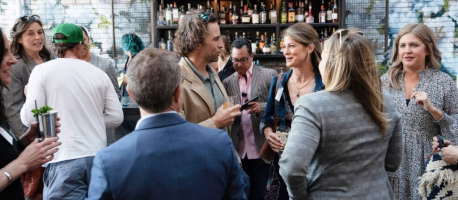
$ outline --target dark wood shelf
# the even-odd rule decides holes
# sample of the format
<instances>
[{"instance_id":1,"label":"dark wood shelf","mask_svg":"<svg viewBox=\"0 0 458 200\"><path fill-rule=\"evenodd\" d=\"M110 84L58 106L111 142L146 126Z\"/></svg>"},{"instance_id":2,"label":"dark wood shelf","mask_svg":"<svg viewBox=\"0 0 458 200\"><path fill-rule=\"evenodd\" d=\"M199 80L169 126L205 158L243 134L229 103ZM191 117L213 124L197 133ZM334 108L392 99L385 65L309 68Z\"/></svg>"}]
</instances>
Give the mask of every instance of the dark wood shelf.
<instances>
[{"instance_id":1,"label":"dark wood shelf","mask_svg":"<svg viewBox=\"0 0 458 200\"><path fill-rule=\"evenodd\" d=\"M339 23L309 23L311 26L316 27L338 27L339 25ZM284 28L284 27L288 27L297 23L287 23L285 24L279 24L279 27Z\"/></svg>"},{"instance_id":2,"label":"dark wood shelf","mask_svg":"<svg viewBox=\"0 0 458 200\"><path fill-rule=\"evenodd\" d=\"M284 56L281 52L281 54L270 54L266 55L262 54L254 54L254 58L284 58Z\"/></svg>"},{"instance_id":3,"label":"dark wood shelf","mask_svg":"<svg viewBox=\"0 0 458 200\"><path fill-rule=\"evenodd\" d=\"M296 23L288 23L286 24L239 24L235 25L229 24L221 24L218 26L222 29L235 29L260 28L274 28L279 27L283 28L288 27ZM314 27L338 27L340 23L309 23ZM159 30L174 30L178 28L178 25L173 25L171 26L157 26L156 28Z\"/></svg>"},{"instance_id":4,"label":"dark wood shelf","mask_svg":"<svg viewBox=\"0 0 458 200\"><path fill-rule=\"evenodd\" d=\"M219 26L220 28L229 29L246 28L274 28L278 25L276 24L239 24L235 25L229 24L220 24Z\"/></svg>"},{"instance_id":5,"label":"dark wood shelf","mask_svg":"<svg viewBox=\"0 0 458 200\"><path fill-rule=\"evenodd\" d=\"M178 27L178 25L173 25L171 26L157 26L155 27L159 30L163 29L162 30L177 29Z\"/></svg>"}]
</instances>

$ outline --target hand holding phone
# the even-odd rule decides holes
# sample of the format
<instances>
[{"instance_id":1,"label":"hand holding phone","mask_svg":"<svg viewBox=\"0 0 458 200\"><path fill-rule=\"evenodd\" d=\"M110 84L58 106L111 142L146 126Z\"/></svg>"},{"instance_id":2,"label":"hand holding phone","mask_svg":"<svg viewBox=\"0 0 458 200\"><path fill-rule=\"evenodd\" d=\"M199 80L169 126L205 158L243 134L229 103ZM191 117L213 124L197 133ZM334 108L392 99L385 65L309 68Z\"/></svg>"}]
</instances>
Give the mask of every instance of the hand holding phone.
<instances>
[{"instance_id":1,"label":"hand holding phone","mask_svg":"<svg viewBox=\"0 0 458 200\"><path fill-rule=\"evenodd\" d=\"M240 111L242 111L248 108L249 107L250 107L249 103L256 101L259 97L259 95L255 97L246 102L242 105L241 106Z\"/></svg>"}]
</instances>

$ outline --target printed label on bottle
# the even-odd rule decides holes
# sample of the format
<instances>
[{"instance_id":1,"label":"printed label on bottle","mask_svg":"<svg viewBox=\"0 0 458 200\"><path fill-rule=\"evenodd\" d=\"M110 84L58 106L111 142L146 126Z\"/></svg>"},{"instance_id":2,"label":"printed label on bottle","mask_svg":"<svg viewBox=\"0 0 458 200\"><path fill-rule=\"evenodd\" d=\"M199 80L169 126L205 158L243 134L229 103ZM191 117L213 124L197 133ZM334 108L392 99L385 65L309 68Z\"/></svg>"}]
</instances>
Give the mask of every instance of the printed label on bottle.
<instances>
[{"instance_id":1,"label":"printed label on bottle","mask_svg":"<svg viewBox=\"0 0 458 200\"><path fill-rule=\"evenodd\" d=\"M304 15L296 15L296 18L298 22L304 22L304 19L305 21Z\"/></svg>"},{"instance_id":2,"label":"printed label on bottle","mask_svg":"<svg viewBox=\"0 0 458 200\"><path fill-rule=\"evenodd\" d=\"M263 24L267 22L267 14L266 13L262 13L261 16L261 23L263 23Z\"/></svg>"},{"instance_id":3,"label":"printed label on bottle","mask_svg":"<svg viewBox=\"0 0 458 200\"><path fill-rule=\"evenodd\" d=\"M270 54L271 50L270 47L268 47L264 46L263 49L263 53L266 54Z\"/></svg>"},{"instance_id":4,"label":"printed label on bottle","mask_svg":"<svg viewBox=\"0 0 458 200\"><path fill-rule=\"evenodd\" d=\"M178 9L174 9L173 12L173 17L174 19L178 19Z\"/></svg>"},{"instance_id":5,"label":"printed label on bottle","mask_svg":"<svg viewBox=\"0 0 458 200\"><path fill-rule=\"evenodd\" d=\"M276 54L276 46L271 46L270 49L272 54Z\"/></svg>"},{"instance_id":6,"label":"printed label on bottle","mask_svg":"<svg viewBox=\"0 0 458 200\"><path fill-rule=\"evenodd\" d=\"M253 14L252 17L252 23L255 24L259 24L259 14Z\"/></svg>"},{"instance_id":7,"label":"printed label on bottle","mask_svg":"<svg viewBox=\"0 0 458 200\"><path fill-rule=\"evenodd\" d=\"M168 11L166 11L166 19L167 21L172 20L172 12Z\"/></svg>"},{"instance_id":8,"label":"printed label on bottle","mask_svg":"<svg viewBox=\"0 0 458 200\"><path fill-rule=\"evenodd\" d=\"M332 20L332 11L327 11L327 20L330 21Z\"/></svg>"},{"instance_id":9,"label":"printed label on bottle","mask_svg":"<svg viewBox=\"0 0 458 200\"><path fill-rule=\"evenodd\" d=\"M325 22L326 18L326 15L324 14L323 13L320 17L320 23L325 23L326 21Z\"/></svg>"},{"instance_id":10,"label":"printed label on bottle","mask_svg":"<svg viewBox=\"0 0 458 200\"><path fill-rule=\"evenodd\" d=\"M338 19L338 14L336 13L332 13L332 19Z\"/></svg>"},{"instance_id":11,"label":"printed label on bottle","mask_svg":"<svg viewBox=\"0 0 458 200\"><path fill-rule=\"evenodd\" d=\"M250 21L250 17L242 17L242 23L249 23Z\"/></svg>"},{"instance_id":12,"label":"printed label on bottle","mask_svg":"<svg viewBox=\"0 0 458 200\"><path fill-rule=\"evenodd\" d=\"M276 18L277 17L277 13L275 12L270 12L270 17L273 18L273 17Z\"/></svg>"},{"instance_id":13,"label":"printed label on bottle","mask_svg":"<svg viewBox=\"0 0 458 200\"><path fill-rule=\"evenodd\" d=\"M251 43L252 52L253 51L255 51L257 47L256 43Z\"/></svg>"}]
</instances>

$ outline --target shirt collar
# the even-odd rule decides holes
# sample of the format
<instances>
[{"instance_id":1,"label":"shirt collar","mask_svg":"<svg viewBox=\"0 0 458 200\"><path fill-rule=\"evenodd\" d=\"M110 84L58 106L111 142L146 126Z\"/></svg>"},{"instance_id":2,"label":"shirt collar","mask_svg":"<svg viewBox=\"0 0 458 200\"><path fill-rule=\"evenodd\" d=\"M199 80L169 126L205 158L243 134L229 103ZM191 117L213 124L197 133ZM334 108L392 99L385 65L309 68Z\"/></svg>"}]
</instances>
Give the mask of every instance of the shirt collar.
<instances>
[{"instance_id":1,"label":"shirt collar","mask_svg":"<svg viewBox=\"0 0 458 200\"><path fill-rule=\"evenodd\" d=\"M247 73L247 78L250 77L252 77L253 65L253 63L252 63L250 68L247 70L246 75ZM239 78L244 77L242 75L238 74L238 76Z\"/></svg>"},{"instance_id":2,"label":"shirt collar","mask_svg":"<svg viewBox=\"0 0 458 200\"><path fill-rule=\"evenodd\" d=\"M187 57L184 57L185 60L189 65L193 71L198 77L202 82L204 82L208 79L213 80L213 78L212 78L214 75L212 70L210 66L208 65L206 65L206 71L208 72L209 76L210 77L207 77L201 74Z\"/></svg>"},{"instance_id":3,"label":"shirt collar","mask_svg":"<svg viewBox=\"0 0 458 200\"><path fill-rule=\"evenodd\" d=\"M143 120L156 116L163 114L172 113L178 113L175 111L166 111L168 112L156 113L151 114L141 117L137 123L135 129L137 129L139 125L140 125Z\"/></svg>"}]
</instances>

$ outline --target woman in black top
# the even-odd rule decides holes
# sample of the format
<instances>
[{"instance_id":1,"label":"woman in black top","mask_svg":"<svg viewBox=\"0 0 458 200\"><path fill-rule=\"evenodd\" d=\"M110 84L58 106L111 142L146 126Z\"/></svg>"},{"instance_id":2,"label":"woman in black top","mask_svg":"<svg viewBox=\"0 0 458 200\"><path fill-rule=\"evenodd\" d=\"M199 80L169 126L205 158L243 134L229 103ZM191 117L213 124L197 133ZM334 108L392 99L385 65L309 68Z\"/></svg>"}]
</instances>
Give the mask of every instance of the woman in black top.
<instances>
[{"instance_id":1,"label":"woman in black top","mask_svg":"<svg viewBox=\"0 0 458 200\"><path fill-rule=\"evenodd\" d=\"M35 139L38 135L38 123L32 124L27 132L23 134L19 140L14 135L9 132L10 129L8 125L6 116L3 96L0 94L0 169L0 199L6 199L11 200L20 199L24 199L24 194L21 182L18 178L24 173L28 171L36 168L53 159L53 155L59 150L55 147L60 146L60 142L57 142L57 138L49 138L42 142ZM11 68L17 61L9 50L9 43L5 35L0 27L0 34L2 37L0 40L0 92L11 82L10 73ZM21 153L19 152L25 150Z\"/></svg>"}]
</instances>

